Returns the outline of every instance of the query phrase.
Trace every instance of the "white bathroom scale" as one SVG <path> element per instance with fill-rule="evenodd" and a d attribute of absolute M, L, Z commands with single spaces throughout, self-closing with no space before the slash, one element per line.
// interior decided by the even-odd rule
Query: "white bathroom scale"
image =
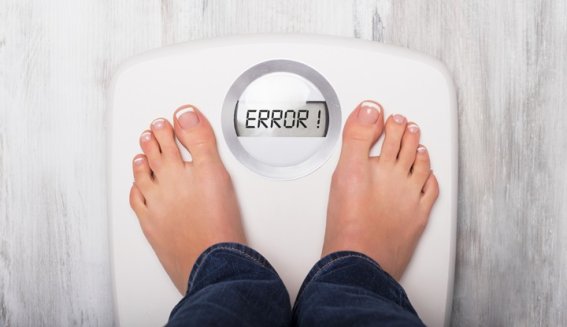
<path fill-rule="evenodd" d="M 250 246 L 262 253 L 278 271 L 288 290 L 292 303 L 305 276 L 320 257 L 325 229 L 326 211 L 331 177 L 340 154 L 342 128 L 347 117 L 362 100 L 374 99 L 384 107 L 386 117 L 394 113 L 403 114 L 421 127 L 421 141 L 428 149 L 440 187 L 440 195 L 432 211 L 429 223 L 401 282 L 420 317 L 429 326 L 448 325 L 452 301 L 457 203 L 457 114 L 455 90 L 447 69 L 439 62 L 427 56 L 404 49 L 368 41 L 326 36 L 288 35 L 252 35 L 196 41 L 155 50 L 131 59 L 115 74 L 111 88 L 111 109 L 109 113 L 109 203 L 114 297 L 117 322 L 120 326 L 157 326 L 166 324 L 171 309 L 182 298 L 163 269 L 143 234 L 128 199 L 133 179 L 131 161 L 140 150 L 138 140 L 140 135 L 156 117 L 171 118 L 174 110 L 184 104 L 196 105 L 209 120 L 216 134 L 220 154 L 232 178 L 238 197 L 246 233 Z M 371 155 L 379 155 L 381 140 L 372 148 Z M 186 150 L 183 158 L 191 160 Z"/>

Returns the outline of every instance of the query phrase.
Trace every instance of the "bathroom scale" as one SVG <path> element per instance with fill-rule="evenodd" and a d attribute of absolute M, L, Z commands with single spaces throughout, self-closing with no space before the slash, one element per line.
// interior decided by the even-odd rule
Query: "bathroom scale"
<path fill-rule="evenodd" d="M 131 162 L 134 155 L 141 152 L 138 141 L 140 135 L 156 117 L 171 118 L 175 109 L 185 104 L 193 104 L 201 110 L 213 127 L 222 159 L 233 180 L 249 245 L 264 255 L 279 273 L 288 290 L 292 303 L 305 276 L 320 257 L 324 236 L 327 204 L 331 178 L 340 154 L 342 129 L 348 115 L 362 100 L 373 99 L 383 106 L 386 117 L 395 113 L 404 115 L 421 127 L 421 144 L 426 145 L 440 188 L 440 195 L 432 210 L 429 222 L 401 282 L 420 317 L 429 326 L 448 325 L 452 302 L 457 204 L 457 113 L 455 89 L 447 69 L 438 60 L 409 50 L 368 41 L 329 36 L 268 34 L 240 36 L 195 41 L 154 50 L 125 62 L 114 76 L 111 88 L 111 109 L 109 113 L 109 206 L 113 287 L 117 325 L 123 326 L 156 326 L 165 324 L 173 307 L 182 297 L 172 283 L 145 238 L 128 200 L 133 179 Z M 371 150 L 371 156 L 378 156 L 383 137 Z M 184 160 L 191 160 L 190 154 L 183 149 Z"/>

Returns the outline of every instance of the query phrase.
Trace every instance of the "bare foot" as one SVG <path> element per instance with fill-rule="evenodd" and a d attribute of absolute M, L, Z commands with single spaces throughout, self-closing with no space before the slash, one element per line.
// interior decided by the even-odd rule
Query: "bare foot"
<path fill-rule="evenodd" d="M 398 115 L 390 116 L 384 125 L 383 110 L 380 105 L 372 101 L 364 101 L 356 108 L 346 122 L 343 137 L 343 146 L 340 159 L 332 180 L 323 255 L 342 250 L 350 250 L 364 253 L 377 261 L 390 275 L 399 280 L 411 258 L 417 243 L 428 221 L 431 208 L 437 198 L 439 190 L 437 181 L 430 169 L 429 157 L 426 148 L 419 144 L 420 130 L 416 124 L 408 123 L 405 117 Z M 385 138 L 379 158 L 369 158 L 369 150 L 385 129 Z"/>
<path fill-rule="evenodd" d="M 142 230 L 174 284 L 183 295 L 186 291 L 189 273 L 198 256 L 208 247 L 219 242 L 236 242 L 245 244 L 245 239 L 236 198 L 230 178 L 218 154 L 214 135 L 209 123 L 203 115 L 192 106 L 187 105 L 178 109 L 174 116 L 174 128 L 166 119 L 160 118 L 153 121 L 150 130 L 144 131 L 140 138 L 140 144 L 144 154 L 136 155 L 133 162 L 135 184 L 131 188 L 130 203 L 139 219 Z M 183 162 L 174 138 L 174 134 L 192 155 L 193 162 Z"/>

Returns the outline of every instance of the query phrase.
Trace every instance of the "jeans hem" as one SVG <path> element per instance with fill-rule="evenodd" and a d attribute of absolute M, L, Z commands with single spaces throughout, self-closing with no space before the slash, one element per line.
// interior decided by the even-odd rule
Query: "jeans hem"
<path fill-rule="evenodd" d="M 319 260 L 310 271 L 302 284 L 299 291 L 295 302 L 294 309 L 299 306 L 305 289 L 309 286 L 309 284 L 320 276 L 321 274 L 331 270 L 336 263 L 350 258 L 354 258 L 366 261 L 375 267 L 378 273 L 383 276 L 391 287 L 393 287 L 397 294 L 399 294 L 399 300 L 407 299 L 407 296 L 404 290 L 395 279 L 380 266 L 378 262 L 363 253 L 352 251 L 339 251 L 327 255 Z"/>
<path fill-rule="evenodd" d="M 239 255 L 253 263 L 258 265 L 271 271 L 277 275 L 277 273 L 267 260 L 261 254 L 249 247 L 241 243 L 227 242 L 221 242 L 213 245 L 206 249 L 197 259 L 192 269 L 188 282 L 187 294 L 190 294 L 191 286 L 197 277 L 200 271 L 200 268 L 210 255 L 216 252 L 222 251 L 226 251 L 238 254 Z"/>
<path fill-rule="evenodd" d="M 179 302 L 172 310 L 169 317 L 168 325 L 180 309 L 186 305 L 187 301 L 208 286 L 203 284 L 200 280 L 208 277 L 202 277 L 201 268 L 209 266 L 211 261 L 215 262 L 213 258 L 226 257 L 224 258 L 237 257 L 249 263 L 247 265 L 256 266 L 255 270 L 260 270 L 279 278 L 278 274 L 268 261 L 258 252 L 243 244 L 231 242 L 224 242 L 212 245 L 201 253 L 195 262 L 191 270 L 187 283 L 187 291 Z M 286 292 L 286 298 L 288 302 L 288 307 L 290 306 L 289 301 L 289 297 Z M 207 268 L 203 268 L 205 272 Z M 204 272 L 205 276 L 208 273 Z"/>

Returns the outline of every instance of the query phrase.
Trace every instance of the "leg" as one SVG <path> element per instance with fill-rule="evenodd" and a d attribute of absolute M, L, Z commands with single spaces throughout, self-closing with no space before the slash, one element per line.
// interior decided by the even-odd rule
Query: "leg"
<path fill-rule="evenodd" d="M 315 266 L 304 283 L 295 308 L 294 320 L 297 324 L 340 325 L 374 325 L 378 321 L 383 324 L 422 325 L 402 288 L 397 282 L 404 272 L 428 220 L 430 211 L 438 195 L 438 187 L 435 176 L 431 173 L 427 151 L 419 142 L 419 128 L 399 115 L 393 115 L 384 124 L 382 108 L 376 102 L 364 101 L 350 116 L 345 126 L 341 156 L 332 181 L 323 254 L 324 258 Z M 380 157 L 376 158 L 369 157 L 369 150 L 385 129 L 386 133 Z"/>
<path fill-rule="evenodd" d="M 283 320 L 277 315 L 287 311 L 289 316 L 289 299 L 281 306 L 282 299 L 287 298 L 285 288 L 269 264 L 258 254 L 245 246 L 246 242 L 236 197 L 230 178 L 218 154 L 213 132 L 206 118 L 193 106 L 184 106 L 175 111 L 173 127 L 166 119 L 160 118 L 151 123 L 151 129 L 141 134 L 140 142 L 143 153 L 134 158 L 133 166 L 135 182 L 130 192 L 130 202 L 139 220 L 142 230 L 169 276 L 181 294 L 186 295 L 171 315 L 171 325 L 211 325 L 227 323 L 255 326 L 264 319 Z M 175 141 L 175 135 L 192 155 L 192 162 L 183 162 Z M 222 242 L 231 242 L 232 245 L 210 247 Z M 193 267 L 191 282 L 188 289 L 189 273 Z M 246 310 L 240 311 L 239 306 L 248 305 Z M 272 317 L 265 315 L 271 312 L 279 312 Z M 261 307 L 252 307 L 251 303 L 260 303 Z"/>

